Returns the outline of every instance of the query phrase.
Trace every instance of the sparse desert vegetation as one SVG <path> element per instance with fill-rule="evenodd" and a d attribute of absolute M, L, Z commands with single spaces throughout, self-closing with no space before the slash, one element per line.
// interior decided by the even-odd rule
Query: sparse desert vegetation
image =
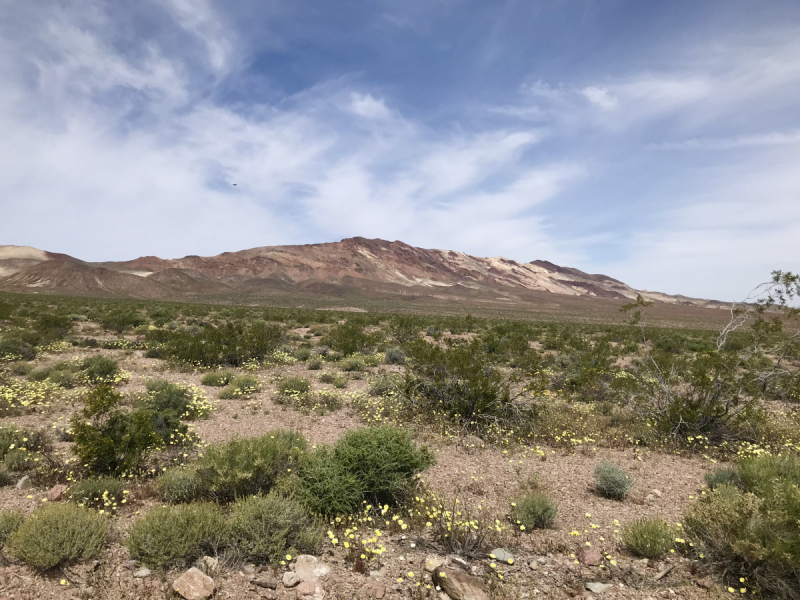
<path fill-rule="evenodd" d="M 0 584 L 17 598 L 58 597 L 67 590 L 85 598 L 171 598 L 171 582 L 193 564 L 213 577 L 219 598 L 290 597 L 311 562 L 327 598 L 438 598 L 448 571 L 496 598 L 575 597 L 591 582 L 614 584 L 602 594 L 610 598 L 658 597 L 717 598 L 732 595 L 800 599 L 800 461 L 800 345 L 791 300 L 799 282 L 790 274 L 777 273 L 760 302 L 742 306 L 725 329 L 648 325 L 646 302 L 630 303 L 616 322 L 590 323 L 482 318 L 466 315 L 409 315 L 11 295 L 0 295 L 0 544 L 6 565 Z"/>

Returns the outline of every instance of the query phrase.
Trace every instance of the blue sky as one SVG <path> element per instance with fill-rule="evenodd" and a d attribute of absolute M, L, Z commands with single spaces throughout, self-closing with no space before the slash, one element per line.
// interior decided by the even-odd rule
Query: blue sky
<path fill-rule="evenodd" d="M 800 270 L 800 9 L 798 2 L 565 1 L 437 0 L 416 1 L 144 0 L 137 2 L 9 0 L 0 7 L 0 243 L 34 246 L 91 260 L 214 254 L 257 246 L 330 241 L 357 235 L 526 261 L 541 259 L 613 276 L 639 288 L 721 299 L 741 298 L 775 268 Z"/>

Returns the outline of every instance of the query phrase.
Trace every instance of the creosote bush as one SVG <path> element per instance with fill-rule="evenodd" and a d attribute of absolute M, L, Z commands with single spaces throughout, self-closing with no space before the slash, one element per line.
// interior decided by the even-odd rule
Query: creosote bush
<path fill-rule="evenodd" d="M 364 495 L 364 488 L 359 478 L 348 470 L 343 463 L 337 460 L 332 449 L 322 445 L 311 456 L 308 462 L 303 469 L 300 495 L 304 503 L 312 512 L 328 516 L 351 514 L 355 513 L 361 506 Z"/>
<path fill-rule="evenodd" d="M 220 507 L 213 503 L 198 503 L 173 506 L 158 506 L 133 523 L 126 545 L 132 557 L 151 567 L 166 568 L 173 566 L 183 566 L 205 554 L 214 555 L 225 543 L 228 537 L 228 525 Z"/>
<path fill-rule="evenodd" d="M 119 373 L 119 367 L 117 361 L 99 354 L 87 358 L 82 361 L 81 366 L 86 381 L 91 384 L 106 383 L 113 383 L 116 375 Z"/>
<path fill-rule="evenodd" d="M 42 569 L 47 569 L 75 561 L 90 559 L 100 552 L 105 545 L 107 533 L 107 521 L 105 517 L 89 509 L 69 503 L 61 503 L 46 506 L 36 511 L 24 521 L 6 542 L 6 551 L 33 566 Z"/>
<path fill-rule="evenodd" d="M 216 370 L 205 374 L 201 381 L 201 385 L 216 387 L 223 387 L 229 384 L 235 378 L 235 373 L 230 370 Z"/>
<path fill-rule="evenodd" d="M 273 492 L 265 496 L 257 495 L 237 500 L 231 507 L 230 530 L 230 542 L 236 549 L 241 557 L 247 560 L 276 564 L 287 554 L 316 554 L 323 539 L 323 528 L 306 510 L 300 502 Z"/>
<path fill-rule="evenodd" d="M 557 506 L 553 500 L 546 494 L 542 492 L 534 492 L 524 496 L 516 501 L 512 508 L 512 518 L 517 525 L 523 530 L 528 530 L 550 528 L 553 524 L 557 515 Z"/>
<path fill-rule="evenodd" d="M 641 518 L 626 525 L 623 530 L 623 541 L 633 553 L 644 558 L 653 559 L 659 558 L 674 547 L 674 534 L 669 523 L 659 518 Z"/>
<path fill-rule="evenodd" d="M 599 494 L 605 497 L 616 500 L 622 500 L 627 494 L 634 482 L 625 472 L 615 465 L 609 462 L 602 462 L 596 466 L 594 473 L 595 481 L 595 487 Z"/>

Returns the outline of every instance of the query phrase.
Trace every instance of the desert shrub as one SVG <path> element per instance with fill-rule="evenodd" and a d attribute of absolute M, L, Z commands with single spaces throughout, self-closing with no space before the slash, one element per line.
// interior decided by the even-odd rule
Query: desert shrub
<path fill-rule="evenodd" d="M 300 347 L 295 349 L 293 353 L 294 358 L 302 362 L 309 360 L 311 356 L 311 352 L 309 348 L 305 347 Z"/>
<path fill-rule="evenodd" d="M 27 377 L 31 381 L 39 382 L 47 380 L 51 373 L 51 368 L 41 368 L 39 369 L 35 369 L 29 372 Z"/>
<path fill-rule="evenodd" d="M 403 378 L 399 374 L 391 373 L 386 374 L 380 374 L 371 380 L 370 383 L 369 393 L 374 396 L 382 396 L 387 394 L 390 392 L 399 392 L 402 386 Z"/>
<path fill-rule="evenodd" d="M 118 405 L 122 397 L 106 384 L 102 384 L 89 392 L 86 398 L 87 407 L 75 414 L 70 422 L 75 441 L 72 449 L 82 465 L 96 473 L 118 475 L 129 474 L 142 469 L 148 456 L 168 444 L 178 442 L 186 438 L 187 428 L 175 417 L 167 413 L 161 414 L 146 408 L 140 408 L 131 412 L 120 409 Z"/>
<path fill-rule="evenodd" d="M 341 374 L 335 374 L 331 380 L 331 385 L 338 389 L 342 389 L 347 387 L 348 383 L 348 379 L 345 375 Z"/>
<path fill-rule="evenodd" d="M 124 484 L 118 479 L 108 477 L 84 479 L 71 489 L 70 494 L 70 500 L 82 506 L 112 512 L 121 504 L 125 496 Z"/>
<path fill-rule="evenodd" d="M 133 523 L 126 545 L 132 557 L 151 567 L 163 568 L 186 565 L 205 554 L 214 555 L 223 546 L 228 535 L 228 526 L 219 506 L 212 503 L 198 503 L 173 506 L 158 506 Z"/>
<path fill-rule="evenodd" d="M 21 340 L 15 339 L 4 338 L 0 340 L 0 358 L 13 358 L 26 361 L 33 361 L 36 357 L 36 350 L 29 344 Z"/>
<path fill-rule="evenodd" d="M 6 549 L 14 556 L 40 569 L 47 569 L 77 560 L 88 560 L 101 551 L 105 544 L 107 533 L 107 522 L 105 517 L 89 509 L 69 503 L 47 505 L 30 515 L 9 538 L 6 543 Z"/>
<path fill-rule="evenodd" d="M 319 381 L 322 383 L 326 383 L 330 384 L 334 382 L 335 374 L 331 372 L 323 372 L 319 377 Z"/>
<path fill-rule="evenodd" d="M 314 513 L 330 516 L 355 513 L 360 507 L 365 494 L 361 483 L 357 477 L 346 468 L 342 462 L 336 459 L 333 450 L 322 445 L 311 456 L 308 462 L 303 469 L 301 498 L 306 506 Z"/>
<path fill-rule="evenodd" d="M 99 319 L 100 323 L 105 329 L 121 333 L 127 329 L 131 329 L 143 325 L 147 324 L 147 319 L 142 315 L 134 310 L 126 309 L 111 310 Z"/>
<path fill-rule="evenodd" d="M 323 390 L 321 391 L 304 394 L 293 394 L 289 396 L 283 396 L 279 403 L 287 402 L 301 409 L 324 412 L 339 410 L 342 406 L 342 398 L 337 394 L 329 390 Z"/>
<path fill-rule="evenodd" d="M 687 533 L 709 561 L 723 571 L 726 578 L 735 581 L 742 577 L 746 578 L 749 588 L 767 595 L 794 600 L 800 597 L 800 481 L 800 460 L 794 457 L 762 456 L 740 460 L 740 473 L 744 490 L 730 485 L 721 485 L 703 495 L 691 505 L 684 518 Z"/>
<path fill-rule="evenodd" d="M 304 394 L 310 391 L 311 385 L 308 379 L 301 377 L 287 377 L 280 380 L 277 385 L 277 391 L 282 396 L 288 396 L 294 394 Z"/>
<path fill-rule="evenodd" d="M 232 399 L 245 397 L 257 391 L 259 386 L 259 382 L 257 378 L 249 375 L 242 375 L 234 378 L 219 394 L 219 398 L 224 399 Z"/>
<path fill-rule="evenodd" d="M 77 383 L 77 379 L 75 373 L 70 370 L 65 369 L 63 370 L 53 370 L 49 375 L 48 379 L 53 383 L 64 388 L 73 388 Z"/>
<path fill-rule="evenodd" d="M 322 369 L 323 361 L 319 358 L 313 358 L 308 361 L 307 366 L 307 370 L 318 370 Z"/>
<path fill-rule="evenodd" d="M 402 348 L 395 347 L 391 347 L 386 350 L 384 359 L 386 364 L 393 365 L 397 365 L 404 364 L 406 359 L 406 355 Z"/>
<path fill-rule="evenodd" d="M 339 364 L 339 368 L 343 371 L 347 372 L 351 372 L 362 371 L 365 367 L 363 358 L 359 356 L 351 356 L 342 360 Z"/>
<path fill-rule="evenodd" d="M 6 487 L 12 485 L 15 481 L 13 474 L 3 465 L 0 469 L 0 487 Z"/>
<path fill-rule="evenodd" d="M 259 438 L 237 439 L 221 444 L 210 446 L 196 466 L 198 476 L 203 493 L 216 500 L 228 502 L 237 498 L 262 492 L 267 493 L 279 477 L 299 468 L 306 458 L 307 440 L 298 433 L 286 430 L 277 430 Z"/>
<path fill-rule="evenodd" d="M 741 486 L 741 478 L 738 471 L 734 469 L 720 468 L 713 472 L 705 475 L 705 482 L 709 488 L 714 489 L 721 485 Z"/>
<path fill-rule="evenodd" d="M 216 370 L 205 374 L 201 381 L 201 385 L 216 387 L 223 387 L 229 384 L 235 378 L 235 373 L 230 370 Z"/>
<path fill-rule="evenodd" d="M 2 550 L 6 541 L 19 527 L 25 519 L 20 511 L 7 509 L 0 511 L 0 550 Z"/>
<path fill-rule="evenodd" d="M 12 364 L 10 370 L 14 375 L 22 376 L 26 376 L 30 374 L 34 368 L 30 362 L 21 361 L 17 361 Z"/>
<path fill-rule="evenodd" d="M 674 534 L 669 524 L 661 518 L 642 518 L 625 525 L 622 538 L 629 549 L 635 554 L 641 557 L 651 559 L 659 558 L 674 547 Z"/>
<path fill-rule="evenodd" d="M 85 380 L 90 384 L 107 383 L 113 383 L 115 377 L 119 371 L 118 363 L 114 360 L 99 354 L 87 358 L 82 361 L 81 366 Z"/>
<path fill-rule="evenodd" d="M 28 470 L 33 464 L 33 460 L 34 456 L 25 448 L 15 448 L 9 450 L 5 455 L 3 462 L 3 467 L 11 472 L 22 472 Z"/>
<path fill-rule="evenodd" d="M 197 394 L 201 393 L 185 385 L 177 384 L 162 379 L 148 380 L 146 386 L 148 393 L 142 404 L 143 407 L 163 416 L 168 415 L 174 418 L 185 420 L 192 420 L 208 416 L 211 407 Z"/>
<path fill-rule="evenodd" d="M 596 466 L 594 473 L 596 490 L 603 496 L 609 498 L 617 500 L 622 500 L 627 494 L 634 482 L 625 472 L 615 465 L 609 462 L 602 462 Z"/>
<path fill-rule="evenodd" d="M 359 352 L 364 353 L 368 353 L 372 351 L 378 340 L 376 335 L 365 333 L 363 324 L 357 320 L 349 319 L 343 324 L 337 325 L 330 329 L 323 341 L 325 345 L 345 355 L 349 355 Z"/>
<path fill-rule="evenodd" d="M 553 500 L 547 495 L 541 492 L 534 492 L 524 496 L 516 501 L 512 509 L 512 518 L 516 524 L 525 530 L 542 529 L 552 527 L 557 514 L 557 506 Z"/>
<path fill-rule="evenodd" d="M 0 428 L 0 459 L 10 471 L 23 471 L 28 460 L 33 454 L 50 450 L 52 446 L 50 437 L 45 430 L 26 430 L 14 426 Z"/>
<path fill-rule="evenodd" d="M 265 496 L 259 495 L 237 500 L 232 506 L 230 525 L 230 540 L 243 558 L 260 562 L 264 561 L 276 564 L 287 554 L 315 554 L 323 540 L 323 530 L 319 523 L 313 519 L 299 501 L 281 496 L 273 492 Z"/>
<path fill-rule="evenodd" d="M 344 469 L 358 480 L 365 498 L 373 504 L 395 503 L 401 500 L 412 485 L 417 474 L 433 465 L 435 461 L 431 452 L 425 447 L 417 449 L 407 432 L 391 426 L 364 427 L 348 431 L 334 446 L 333 453 L 335 460 L 341 464 Z"/>
<path fill-rule="evenodd" d="M 157 491 L 161 498 L 168 502 L 173 504 L 189 502 L 196 500 L 202 497 L 203 491 L 203 487 L 198 477 L 194 467 L 178 467 L 168 470 L 158 477 L 155 483 Z"/>

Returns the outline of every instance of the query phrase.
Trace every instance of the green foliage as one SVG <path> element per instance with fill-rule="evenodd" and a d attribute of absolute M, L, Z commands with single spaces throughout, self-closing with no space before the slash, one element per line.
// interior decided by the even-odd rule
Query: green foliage
<path fill-rule="evenodd" d="M 669 523 L 659 518 L 640 518 L 626 525 L 623 530 L 623 540 L 630 550 L 637 555 L 649 559 L 658 559 L 674 547 L 674 534 Z"/>
<path fill-rule="evenodd" d="M 433 465 L 435 461 L 431 452 L 425 447 L 417 449 L 406 431 L 390 426 L 380 426 L 350 430 L 338 440 L 333 449 L 333 457 L 346 471 L 354 476 L 359 483 L 365 499 L 374 504 L 394 503 L 399 502 L 412 487 L 417 474 Z"/>
<path fill-rule="evenodd" d="M 118 479 L 107 477 L 85 479 L 74 486 L 70 491 L 70 500 L 82 506 L 111 512 L 116 510 L 121 503 L 125 496 L 124 489 L 124 484 Z"/>
<path fill-rule="evenodd" d="M 211 408 L 197 397 L 192 389 L 184 385 L 174 383 L 161 379 L 147 380 L 146 387 L 148 394 L 142 403 L 142 407 L 150 410 L 154 413 L 160 415 L 161 419 L 179 420 L 193 420 L 205 417 L 209 414 Z"/>
<path fill-rule="evenodd" d="M 40 569 L 47 569 L 79 560 L 88 560 L 100 552 L 104 546 L 107 534 L 107 522 L 104 517 L 89 509 L 69 503 L 61 503 L 46 506 L 36 511 L 24 521 L 6 542 L 6 549 L 14 556 Z"/>
<path fill-rule="evenodd" d="M 99 319 L 100 324 L 106 329 L 120 333 L 126 330 L 147 324 L 147 319 L 142 315 L 136 311 L 128 309 L 116 309 L 108 312 Z"/>
<path fill-rule="evenodd" d="M 235 372 L 228 370 L 217 370 L 206 373 L 201 380 L 201 385 L 216 387 L 223 387 L 229 384 L 235 378 Z"/>
<path fill-rule="evenodd" d="M 294 350 L 293 355 L 296 359 L 302 362 L 309 360 L 311 356 L 311 352 L 309 348 L 302 346 Z"/>
<path fill-rule="evenodd" d="M 0 340 L 0 358 L 10 358 L 28 361 L 34 360 L 36 356 L 36 350 L 29 344 L 21 340 L 12 338 L 5 337 Z"/>
<path fill-rule="evenodd" d="M 24 518 L 21 512 L 16 510 L 5 509 L 5 510 L 0 511 L 0 550 L 2 550 L 6 541 L 20 526 L 23 522 Z"/>
<path fill-rule="evenodd" d="M 250 375 L 242 375 L 234 378 L 229 385 L 219 392 L 219 398 L 224 399 L 232 399 L 245 397 L 257 391 L 259 387 L 259 383 L 258 379 Z"/>
<path fill-rule="evenodd" d="M 332 449 L 321 445 L 311 456 L 302 473 L 302 488 L 301 497 L 304 503 L 312 512 L 328 516 L 333 516 L 354 513 L 358 511 L 364 498 L 364 489 L 360 480 L 341 461 L 337 460 Z"/>
<path fill-rule="evenodd" d="M 738 471 L 734 469 L 720 468 L 713 472 L 705 475 L 705 482 L 710 489 L 714 489 L 721 485 L 741 486 L 742 482 Z"/>
<path fill-rule="evenodd" d="M 278 393 L 282 396 L 288 396 L 294 394 L 304 394 L 310 391 L 311 385 L 307 378 L 293 376 L 284 378 L 278 381 L 277 388 Z"/>
<path fill-rule="evenodd" d="M 162 568 L 187 565 L 204 554 L 215 555 L 224 544 L 228 536 L 228 525 L 219 506 L 212 503 L 199 503 L 173 506 L 160 506 L 152 509 L 143 517 L 133 523 L 126 545 L 132 557 L 151 567 Z"/>
<path fill-rule="evenodd" d="M 28 362 L 22 361 L 18 361 L 13 363 L 12 364 L 10 370 L 14 375 L 22 376 L 26 376 L 30 374 L 34 368 L 33 365 Z"/>
<path fill-rule="evenodd" d="M 158 329 L 147 331 L 147 340 L 163 344 L 164 355 L 192 365 L 210 367 L 223 365 L 240 366 L 249 361 L 262 361 L 282 343 L 283 328 L 276 324 L 262 322 L 248 324 L 237 322 L 229 322 L 217 327 L 206 323 L 196 331 Z"/>
<path fill-rule="evenodd" d="M 339 364 L 339 368 L 343 371 L 348 372 L 352 372 L 363 371 L 365 367 L 364 361 L 363 357 L 359 356 L 351 356 L 342 360 Z"/>
<path fill-rule="evenodd" d="M 634 482 L 625 472 L 615 465 L 609 462 L 602 462 L 597 465 L 594 472 L 596 490 L 603 496 L 611 499 L 620 500 L 624 499 Z"/>
<path fill-rule="evenodd" d="M 380 374 L 370 381 L 369 393 L 374 396 L 382 396 L 392 392 L 398 392 L 402 389 L 403 379 L 401 375 L 394 373 L 388 373 L 384 374 Z"/>
<path fill-rule="evenodd" d="M 405 363 L 406 359 L 406 354 L 402 348 L 396 347 L 390 347 L 385 352 L 384 359 L 386 364 L 393 365 L 400 365 Z"/>
<path fill-rule="evenodd" d="M 114 360 L 100 354 L 85 358 L 81 365 L 86 381 L 91 384 L 108 383 L 113 383 L 115 377 L 119 371 L 118 363 Z"/>
<path fill-rule="evenodd" d="M 225 443 L 210 446 L 196 465 L 196 472 L 204 495 L 222 502 L 230 502 L 236 498 L 261 493 L 267 493 L 279 477 L 298 470 L 306 458 L 307 442 L 303 436 L 296 432 L 285 430 L 277 430 L 258 438 L 234 439 Z"/>
<path fill-rule="evenodd" d="M 277 564 L 287 554 L 315 554 L 321 544 L 323 537 L 323 530 L 320 524 L 312 518 L 300 502 L 273 492 L 265 496 L 259 495 L 239 499 L 232 505 L 230 525 L 230 539 L 232 544 L 238 551 L 240 556 L 247 560 Z"/>
<path fill-rule="evenodd" d="M 534 492 L 524 496 L 516 501 L 512 509 L 512 518 L 515 523 L 523 527 L 527 530 L 550 528 L 553 524 L 557 515 L 557 506 L 553 500 L 547 495 L 541 492 Z"/>
<path fill-rule="evenodd" d="M 346 388 L 348 384 L 348 379 L 345 375 L 341 374 L 335 374 L 331 379 L 330 383 L 334 388 L 341 389 Z"/>
<path fill-rule="evenodd" d="M 201 498 L 204 491 L 200 480 L 197 475 L 196 467 L 177 467 L 168 470 L 161 475 L 156 480 L 156 489 L 161 498 L 168 502 L 173 504 L 190 502 Z"/>
<path fill-rule="evenodd" d="M 318 370 L 322 369 L 323 361 L 319 358 L 313 358 L 308 361 L 307 366 L 307 370 Z"/>
<path fill-rule="evenodd" d="M 333 349 L 345 355 L 359 353 L 371 353 L 378 341 L 377 335 L 365 333 L 363 323 L 357 319 L 349 318 L 346 322 L 332 328 L 323 339 L 323 343 Z"/>
<path fill-rule="evenodd" d="M 744 490 L 730 485 L 720 485 L 697 500 L 689 509 L 683 519 L 687 532 L 709 561 L 716 565 L 733 581 L 745 577 L 750 589 L 767 595 L 794 600 L 800 597 L 800 462 L 796 457 L 763 455 L 740 461 L 740 474 Z"/>

